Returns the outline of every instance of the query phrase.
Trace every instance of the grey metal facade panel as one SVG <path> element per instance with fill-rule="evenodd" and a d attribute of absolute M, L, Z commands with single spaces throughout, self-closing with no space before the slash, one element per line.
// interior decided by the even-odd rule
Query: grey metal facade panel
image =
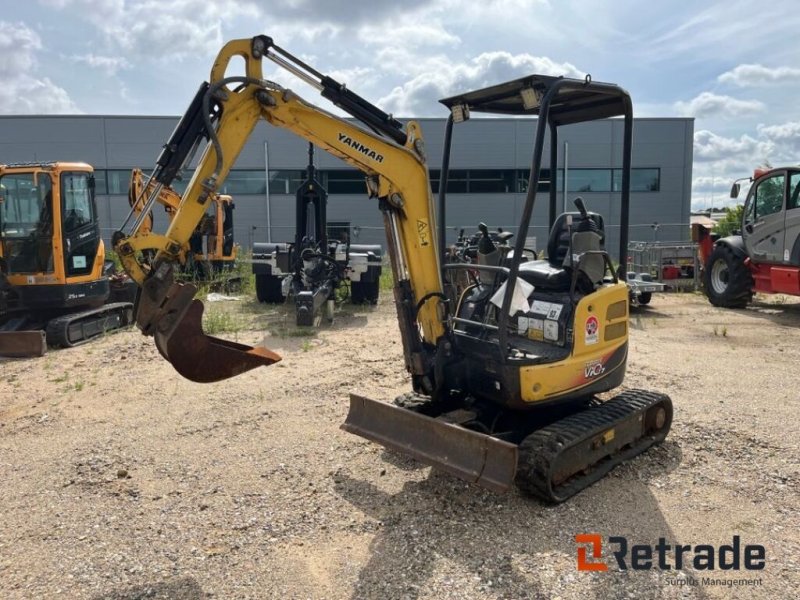
<path fill-rule="evenodd" d="M 54 140 L 48 143 L 8 142 L 4 140 L 0 144 L 0 163 L 25 162 L 50 162 L 57 161 L 86 162 L 97 168 L 104 168 L 105 160 L 103 144 L 83 141 L 62 141 Z"/>
<path fill-rule="evenodd" d="M 173 117 L 139 118 L 135 117 L 103 117 L 107 144 L 141 144 L 159 147 L 165 143 L 177 124 L 178 119 Z"/>
<path fill-rule="evenodd" d="M 27 117 L 1 116 L 0 121 L 1 140 L 5 143 L 26 143 L 47 145 L 55 141 L 68 142 L 103 143 L 103 126 L 102 117 L 58 116 L 31 116 Z"/>
<path fill-rule="evenodd" d="M 82 160 L 99 168 L 151 167 L 178 119 L 174 117 L 69 116 L 20 117 L 0 117 L 0 163 L 34 160 Z M 667 224 L 688 222 L 691 191 L 693 119 L 636 119 L 634 127 L 633 167 L 657 167 L 661 169 L 661 191 L 632 195 L 630 239 L 687 239 L 688 227 Z M 454 126 L 454 151 L 450 166 L 455 169 L 529 168 L 537 120 L 529 119 L 476 119 Z M 562 128 L 559 134 L 559 163 L 563 163 L 564 141 L 569 145 L 569 168 L 620 168 L 623 121 L 616 119 Z M 524 202 L 524 194 L 450 194 L 448 205 L 448 242 L 454 241 L 460 226 L 473 232 L 480 220 L 515 231 Z M 264 170 L 266 141 L 270 170 L 303 170 L 306 164 L 307 143 L 289 132 L 260 122 L 239 156 L 234 168 Z M 385 243 L 380 210 L 363 196 L 332 195 L 329 200 L 329 220 L 346 221 L 360 228 L 358 242 Z M 267 239 L 267 204 L 264 196 L 241 196 L 236 198 L 236 236 L 245 248 L 254 240 Z M 272 194 L 270 209 L 273 241 L 288 241 L 293 236 L 294 196 Z M 616 248 L 619 194 L 581 193 L 591 210 L 603 213 L 609 226 L 609 248 Z M 429 167 L 440 169 L 446 119 L 419 119 L 425 137 Z M 123 219 L 128 210 L 125 196 L 98 197 L 98 207 L 106 240 Z M 546 244 L 548 194 L 538 195 L 531 235 L 535 235 L 540 249 Z M 315 157 L 318 169 L 348 168 L 344 162 L 319 150 Z M 544 156 L 543 166 L 548 166 L 549 156 Z M 651 227 L 656 222 L 660 224 L 658 232 Z M 559 191 L 559 208 L 564 199 Z M 163 226 L 161 214 L 156 221 Z"/>

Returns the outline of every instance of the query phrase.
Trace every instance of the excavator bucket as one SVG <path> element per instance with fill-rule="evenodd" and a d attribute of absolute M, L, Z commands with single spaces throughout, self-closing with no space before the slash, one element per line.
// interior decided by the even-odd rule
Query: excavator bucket
<path fill-rule="evenodd" d="M 193 300 L 177 325 L 166 334 L 159 332 L 154 333 L 156 345 L 162 356 L 167 359 L 182 376 L 194 382 L 207 383 L 224 380 L 260 366 L 267 366 L 282 360 L 279 355 L 263 347 L 253 347 L 206 335 L 202 329 L 202 316 L 204 308 L 201 301 Z"/>
<path fill-rule="evenodd" d="M 517 445 L 403 408 L 351 394 L 349 414 L 341 429 L 376 442 L 388 448 L 413 457 L 424 463 L 468 481 L 498 492 L 504 492 L 513 487 L 517 464 Z"/>
<path fill-rule="evenodd" d="M 18 358 L 39 357 L 44 355 L 47 348 L 45 331 L 39 330 L 32 330 L 28 331 L 6 331 L 0 332 L 0 357 Z"/>

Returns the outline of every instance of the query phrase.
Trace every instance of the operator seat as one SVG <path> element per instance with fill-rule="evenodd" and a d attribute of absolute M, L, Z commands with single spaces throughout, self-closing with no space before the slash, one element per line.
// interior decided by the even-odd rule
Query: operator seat
<path fill-rule="evenodd" d="M 589 212 L 584 218 L 580 212 L 567 212 L 559 215 L 550 231 L 547 247 L 547 259 L 524 262 L 519 265 L 519 277 L 543 291 L 558 292 L 568 292 L 571 286 L 572 274 L 572 261 L 569 253 L 571 236 L 575 236 L 573 240 L 573 254 L 579 254 L 586 251 L 603 250 L 605 237 L 603 219 L 601 215 Z M 601 256 L 591 256 L 584 259 L 579 279 L 592 288 L 604 277 L 605 264 Z"/>

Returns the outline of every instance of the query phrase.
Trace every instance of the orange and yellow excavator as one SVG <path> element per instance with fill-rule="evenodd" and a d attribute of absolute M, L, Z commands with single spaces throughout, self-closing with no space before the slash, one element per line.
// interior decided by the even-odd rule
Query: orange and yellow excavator
<path fill-rule="evenodd" d="M 42 355 L 48 345 L 67 347 L 81 344 L 104 332 L 126 326 L 132 321 L 133 299 L 123 282 L 113 277 L 112 264 L 106 262 L 95 202 L 93 168 L 85 163 L 54 162 L 0 165 L 0 355 L 18 357 Z"/>
<path fill-rule="evenodd" d="M 235 206 L 232 196 L 224 194 L 214 194 L 211 199 L 209 210 L 202 218 L 183 250 L 180 259 L 185 270 L 198 280 L 207 280 L 219 273 L 233 269 L 240 247 L 234 243 L 234 222 L 233 213 Z M 145 198 L 152 192 L 155 182 L 150 180 L 145 190 L 145 177 L 141 169 L 133 169 L 130 176 L 128 199 L 134 215 L 138 215 L 143 211 Z M 162 186 L 155 200 L 163 206 L 168 220 L 172 220 L 178 209 L 181 199 L 181 195 L 169 186 Z M 152 231 L 154 223 L 153 213 L 151 209 L 144 217 L 140 231 L 146 233 Z"/>
<path fill-rule="evenodd" d="M 382 212 L 394 280 L 394 297 L 406 366 L 414 389 L 389 404 L 353 394 L 344 429 L 409 455 L 459 477 L 501 492 L 516 485 L 551 502 L 564 500 L 599 479 L 614 466 L 665 439 L 672 420 L 672 403 L 665 394 L 632 389 L 605 400 L 597 395 L 620 386 L 625 375 L 628 349 L 628 288 L 604 248 L 604 220 L 576 199 L 577 211 L 556 216 L 556 189 L 550 185 L 550 232 L 546 259 L 532 260 L 523 251 L 533 212 L 543 159 L 549 158 L 551 171 L 556 168 L 558 131 L 561 126 L 618 116 L 624 117 L 619 263 L 626 264 L 632 136 L 632 105 L 629 95 L 617 85 L 536 74 L 441 100 L 450 115 L 447 124 L 438 207 L 432 196 L 422 131 L 416 122 L 401 123 L 343 85 L 317 71 L 264 36 L 226 43 L 215 61 L 209 82 L 202 84 L 157 161 L 141 212 L 131 215 L 112 239 L 127 272 L 141 287 L 134 319 L 144 334 L 154 336 L 159 351 L 184 377 L 199 382 L 215 381 L 281 360 L 279 355 L 263 347 L 250 347 L 205 335 L 201 327 L 202 307 L 193 285 L 175 280 L 180 256 L 258 121 L 288 130 L 364 172 L 366 198 Z M 443 264 L 445 195 L 454 127 L 479 113 L 538 116 L 529 185 L 513 249 L 501 252 L 490 237 L 480 242 L 475 264 Z M 165 233 L 143 230 L 144 216 L 183 168 L 191 162 L 198 147 L 203 153 Z M 315 88 L 354 120 L 333 116 L 262 76 L 263 60 L 270 60 Z M 473 274 L 472 283 L 455 294 L 450 282 L 465 267 Z M 226 74 L 231 59 L 244 59 L 245 76 Z"/>

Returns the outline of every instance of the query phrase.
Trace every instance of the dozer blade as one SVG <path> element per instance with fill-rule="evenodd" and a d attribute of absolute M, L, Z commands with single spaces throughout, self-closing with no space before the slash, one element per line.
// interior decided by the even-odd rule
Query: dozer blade
<path fill-rule="evenodd" d="M 156 345 L 159 351 L 174 367 L 182 376 L 194 382 L 207 383 L 224 380 L 260 366 L 267 366 L 282 360 L 279 355 L 263 347 L 253 347 L 209 336 L 202 331 L 202 316 L 204 307 L 201 301 L 193 300 L 174 328 L 165 333 L 158 331 L 154 334 Z"/>
<path fill-rule="evenodd" d="M 43 356 L 47 349 L 45 332 L 40 330 L 32 330 L 28 331 L 6 331 L 0 332 L 0 356 L 12 358 L 22 358 Z"/>
<path fill-rule="evenodd" d="M 517 446 L 490 436 L 420 414 L 410 410 L 351 394 L 349 414 L 340 428 L 383 445 L 388 448 L 413 457 L 440 470 L 447 472 L 469 482 L 476 483 L 497 492 L 504 492 L 510 489 L 514 483 L 517 463 Z"/>

